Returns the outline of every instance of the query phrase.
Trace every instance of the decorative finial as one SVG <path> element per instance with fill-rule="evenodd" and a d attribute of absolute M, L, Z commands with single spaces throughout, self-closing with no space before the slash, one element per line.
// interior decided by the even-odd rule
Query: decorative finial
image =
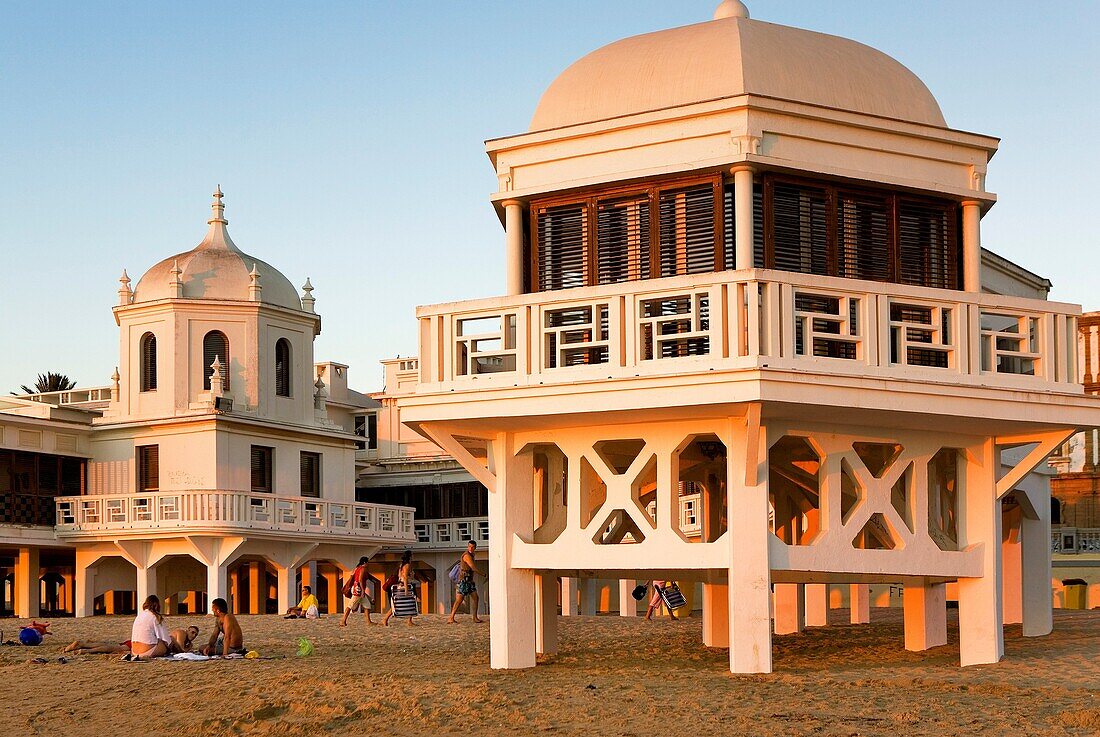
<path fill-rule="evenodd" d="M 306 312 L 315 312 L 315 298 L 311 295 L 314 289 L 308 276 L 305 284 L 302 286 L 303 294 L 301 299 L 303 308 Z"/>
<path fill-rule="evenodd" d="M 182 271 L 179 267 L 178 263 L 178 259 L 174 259 L 172 269 L 170 270 L 171 280 L 169 284 L 172 298 L 183 298 L 183 284 L 181 279 Z"/>
<path fill-rule="evenodd" d="M 213 370 L 210 378 L 210 389 L 212 396 L 219 397 L 223 395 L 224 389 L 224 380 L 220 358 L 216 353 L 215 357 L 210 367 Z"/>
<path fill-rule="evenodd" d="M 219 184 L 213 194 L 213 201 L 211 205 L 213 216 L 208 222 L 210 224 L 216 223 L 227 224 L 228 221 L 224 218 L 224 204 L 222 201 L 223 195 Z"/>
<path fill-rule="evenodd" d="M 326 390 L 326 385 L 319 374 L 314 384 L 315 389 L 314 396 L 315 412 L 318 419 L 325 419 L 327 416 L 327 410 L 326 401 L 328 394 Z"/>
<path fill-rule="evenodd" d="M 125 305 L 130 304 L 133 294 L 130 285 L 131 281 L 125 269 L 123 269 L 121 277 L 119 279 L 120 286 L 118 290 L 119 302 L 120 305 Z"/>
<path fill-rule="evenodd" d="M 249 286 L 249 301 L 260 301 L 260 293 L 263 287 L 259 282 L 260 276 L 255 262 L 249 274 L 250 283 Z"/>
<path fill-rule="evenodd" d="M 715 20 L 729 18 L 743 18 L 748 19 L 750 16 L 747 6 L 739 0 L 722 0 L 715 12 L 713 18 Z"/>
<path fill-rule="evenodd" d="M 111 376 L 112 383 L 111 386 L 111 402 L 118 402 L 120 394 L 120 374 L 117 366 L 116 366 Z"/>

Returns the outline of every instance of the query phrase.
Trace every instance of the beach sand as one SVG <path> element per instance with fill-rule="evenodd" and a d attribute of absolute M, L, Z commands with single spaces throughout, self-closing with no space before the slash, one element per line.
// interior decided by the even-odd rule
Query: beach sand
<path fill-rule="evenodd" d="M 132 620 L 121 617 L 53 620 L 52 634 L 40 648 L 0 647 L 0 735 L 249 735 L 460 734 L 484 735 L 569 734 L 620 735 L 688 734 L 873 736 L 962 735 L 1100 735 L 1100 611 L 1056 611 L 1054 635 L 1023 639 L 1019 625 L 1006 627 L 1006 660 L 995 665 L 959 669 L 956 612 L 950 612 L 950 644 L 921 654 L 904 651 L 900 611 L 877 609 L 870 625 L 849 626 L 846 609 L 832 611 L 832 626 L 774 639 L 775 674 L 737 677 L 728 673 L 726 651 L 701 647 L 701 619 L 650 622 L 609 616 L 560 619 L 560 652 L 529 671 L 495 672 L 488 669 L 488 624 L 475 625 L 465 616 L 459 625 L 447 625 L 440 616 L 421 617 L 419 626 L 366 627 L 359 616 L 344 630 L 333 616 L 314 621 L 287 621 L 274 616 L 241 616 L 247 644 L 272 660 L 124 663 L 115 655 L 80 656 L 58 664 L 58 650 L 73 639 L 125 640 Z M 308 636 L 317 646 L 313 657 L 295 658 L 298 636 Z M 173 627 L 195 623 L 209 633 L 210 617 L 174 617 Z M 21 620 L 0 620 L 5 639 L 15 639 Z M 25 662 L 37 655 L 52 659 L 45 665 Z"/>

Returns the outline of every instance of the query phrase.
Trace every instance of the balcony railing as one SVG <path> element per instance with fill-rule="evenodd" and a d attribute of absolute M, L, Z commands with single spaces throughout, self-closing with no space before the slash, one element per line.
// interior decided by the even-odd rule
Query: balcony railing
<path fill-rule="evenodd" d="M 489 547 L 489 526 L 487 517 L 475 517 L 473 518 L 457 518 L 418 520 L 414 522 L 416 541 L 414 547 L 421 549 L 463 549 L 472 539 L 480 547 Z"/>
<path fill-rule="evenodd" d="M 93 495 L 56 497 L 56 531 L 59 536 L 76 536 L 113 531 L 137 531 L 183 529 L 199 529 L 271 531 L 317 535 L 327 535 L 413 542 L 413 508 L 354 502 L 338 502 L 312 498 L 275 496 L 270 494 L 229 491 L 174 491 L 118 495 Z"/>
<path fill-rule="evenodd" d="M 1100 528 L 1078 528 L 1062 527 L 1051 530 L 1051 549 L 1053 553 L 1062 554 L 1100 554 Z"/>
<path fill-rule="evenodd" d="M 658 279 L 420 307 L 420 391 L 443 391 L 487 385 L 520 386 L 674 373 L 762 368 L 793 369 L 1029 389 L 1080 391 L 1076 358 L 1076 306 L 1040 300 L 835 278 L 769 270 L 741 270 Z"/>

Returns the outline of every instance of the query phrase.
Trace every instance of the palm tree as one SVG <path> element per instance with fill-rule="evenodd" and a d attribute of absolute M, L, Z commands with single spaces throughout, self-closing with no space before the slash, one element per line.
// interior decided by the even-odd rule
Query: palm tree
<path fill-rule="evenodd" d="M 39 374 L 33 388 L 26 385 L 21 386 L 22 393 L 26 394 L 65 391 L 75 388 L 76 383 L 63 374 L 51 372 L 43 374 Z M 12 392 L 13 395 L 17 393 Z"/>

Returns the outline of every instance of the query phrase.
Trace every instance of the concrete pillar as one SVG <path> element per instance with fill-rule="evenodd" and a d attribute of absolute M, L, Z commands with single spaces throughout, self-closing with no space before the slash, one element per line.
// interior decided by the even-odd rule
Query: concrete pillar
<path fill-rule="evenodd" d="M 39 549 L 35 547 L 25 547 L 18 550 L 14 573 L 15 595 L 15 616 L 22 618 L 31 618 L 40 616 L 40 562 Z"/>
<path fill-rule="evenodd" d="M 198 592 L 189 589 L 184 597 L 184 603 L 188 614 L 196 614 L 200 613 Z"/>
<path fill-rule="evenodd" d="M 517 295 L 523 293 L 523 203 L 517 200 L 505 200 L 502 204 L 505 211 L 506 243 L 506 287 L 508 295 Z"/>
<path fill-rule="evenodd" d="M 1052 575 L 1052 563 L 1050 545 L 1051 538 L 1049 488 L 1045 494 L 1038 494 L 1038 504 L 1034 504 L 1038 518 L 1022 517 L 1020 533 L 1022 609 L 1023 635 L 1028 637 L 1043 636 L 1051 633 L 1053 627 L 1051 583 Z"/>
<path fill-rule="evenodd" d="M 981 544 L 982 576 L 973 578 L 958 579 L 960 660 L 962 666 L 998 662 L 1003 656 L 1004 648 L 1001 615 L 1001 503 L 996 494 L 996 471 L 1000 464 L 993 439 L 989 439 L 963 456 L 965 460 L 962 477 L 960 507 L 960 549 Z"/>
<path fill-rule="evenodd" d="M 314 593 L 317 593 L 319 580 L 318 573 L 318 566 L 317 561 L 311 561 L 301 566 L 299 570 L 301 578 L 301 586 L 309 585 Z"/>
<path fill-rule="evenodd" d="M 277 613 L 282 614 L 297 603 L 295 587 L 295 569 L 290 567 L 276 567 L 276 573 L 277 583 L 276 587 Z M 265 609 L 261 609 L 259 613 L 265 613 Z"/>
<path fill-rule="evenodd" d="M 981 292 L 981 253 L 980 230 L 981 208 L 980 203 L 976 201 L 964 201 L 962 205 L 962 233 L 964 290 L 971 292 Z"/>
<path fill-rule="evenodd" d="M 728 507 L 730 558 L 732 564 L 728 574 L 728 608 L 730 623 L 730 670 L 735 673 L 770 673 L 772 669 L 772 654 L 770 608 L 770 582 L 767 472 L 754 453 L 748 452 L 749 462 L 757 465 L 746 470 L 742 463 L 743 456 L 731 450 L 727 460 L 727 476 L 731 481 L 727 501 Z"/>
<path fill-rule="evenodd" d="M 489 522 L 493 534 L 489 545 L 488 566 L 489 573 L 488 590 L 492 610 L 490 629 L 490 667 L 494 669 L 513 669 L 533 667 L 536 663 L 535 576 L 532 571 L 516 569 L 511 566 L 513 538 L 518 535 L 527 539 L 533 532 L 532 460 L 530 455 L 515 456 L 512 436 L 500 432 L 490 445 L 490 469 L 496 476 L 496 488 L 490 490 L 488 502 Z"/>
<path fill-rule="evenodd" d="M 536 618 L 536 653 L 545 655 L 557 653 L 558 643 L 558 602 L 559 590 L 557 578 L 552 574 L 544 574 L 536 577 L 536 586 L 535 590 L 536 598 L 535 610 Z"/>
<path fill-rule="evenodd" d="M 924 585 L 916 584 L 905 584 L 903 591 L 904 639 L 906 650 L 919 651 L 947 644 L 946 587 L 946 583 Z"/>
<path fill-rule="evenodd" d="M 576 578 L 568 577 L 561 577 L 561 612 L 562 616 L 576 616 L 578 613 L 577 600 L 578 602 L 578 582 Z"/>
<path fill-rule="evenodd" d="M 82 555 L 78 551 L 77 555 L 74 575 L 75 581 L 75 617 L 90 617 L 94 611 L 94 580 L 95 574 L 94 561 L 90 556 Z"/>
<path fill-rule="evenodd" d="M 72 573 L 63 573 L 62 576 L 64 588 L 64 607 L 66 612 L 75 615 L 75 575 Z"/>
<path fill-rule="evenodd" d="M 232 613 L 237 614 L 241 614 L 241 609 L 242 597 L 240 587 L 240 570 L 239 567 L 229 572 L 228 589 L 228 595 L 227 602 L 229 603 Z"/>
<path fill-rule="evenodd" d="M 327 614 L 334 614 L 342 613 L 343 609 L 342 594 L 342 589 L 340 585 L 340 570 L 338 566 L 332 565 L 327 572 Z M 422 605 L 427 613 L 428 607 L 426 600 Z"/>
<path fill-rule="evenodd" d="M 579 581 L 580 595 L 580 614 L 583 616 L 594 616 L 597 614 L 598 592 L 595 579 L 589 578 L 584 578 Z"/>
<path fill-rule="evenodd" d="M 227 594 L 227 566 L 216 564 L 207 564 L 207 586 L 206 590 L 207 598 L 207 608 L 208 614 L 213 602 L 216 598 L 226 599 Z"/>
<path fill-rule="evenodd" d="M 799 633 L 803 630 L 805 619 L 805 596 L 802 584 L 778 583 L 774 586 L 774 631 L 776 635 L 794 634 Z"/>
<path fill-rule="evenodd" d="M 736 269 L 744 269 L 753 268 L 754 263 L 753 252 L 754 227 L 753 216 L 753 185 L 754 171 L 752 167 L 747 165 L 740 165 L 731 170 L 734 176 L 735 264 Z"/>
<path fill-rule="evenodd" d="M 850 609 L 850 622 L 853 624 L 868 624 L 870 621 L 870 590 L 868 584 L 851 584 L 849 589 Z"/>
<path fill-rule="evenodd" d="M 454 601 L 454 585 L 448 577 L 449 571 L 454 563 L 437 563 L 435 569 L 436 587 L 435 604 L 437 614 L 449 614 Z"/>
<path fill-rule="evenodd" d="M 1002 516 L 1002 524 L 1006 529 L 1002 530 L 1003 540 L 1001 544 L 1002 564 L 1002 620 L 1004 624 L 1022 624 L 1023 618 L 1022 549 L 1020 532 L 1021 516 L 1021 509 L 1016 507 Z"/>
<path fill-rule="evenodd" d="M 261 614 L 265 613 L 265 597 L 264 593 L 266 589 L 266 568 L 264 564 L 256 561 L 248 562 L 249 580 L 249 614 Z"/>
<path fill-rule="evenodd" d="M 829 599 L 828 584 L 818 584 L 814 583 L 804 585 L 805 599 L 805 623 L 807 627 L 822 627 L 828 624 Z"/>
<path fill-rule="evenodd" d="M 702 590 L 703 643 L 705 647 L 729 648 L 730 619 L 729 614 L 729 594 L 728 585 L 703 583 Z"/>
<path fill-rule="evenodd" d="M 155 566 L 136 566 L 136 604 L 138 611 L 141 611 L 142 606 L 149 595 L 157 593 L 157 571 Z"/>
<path fill-rule="evenodd" d="M 636 617 L 638 613 L 637 610 L 638 603 L 633 597 L 632 592 L 636 585 L 636 581 L 631 579 L 621 579 L 619 582 L 619 615 L 622 617 Z"/>

